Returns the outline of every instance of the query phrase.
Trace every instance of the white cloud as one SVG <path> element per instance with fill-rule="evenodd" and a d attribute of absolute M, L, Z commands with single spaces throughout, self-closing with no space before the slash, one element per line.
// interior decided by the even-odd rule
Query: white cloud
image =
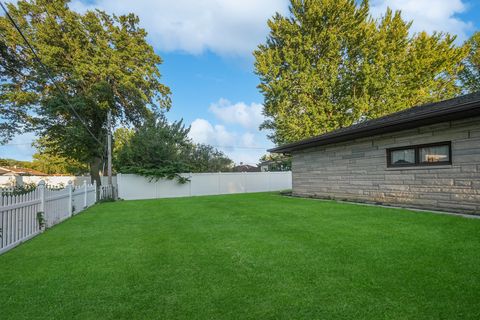
<path fill-rule="evenodd" d="M 243 162 L 249 164 L 256 164 L 261 156 L 266 153 L 266 149 L 271 147 L 271 143 L 268 142 L 264 133 L 259 131 L 253 132 L 237 132 L 229 131 L 224 125 L 213 125 L 207 120 L 199 118 L 192 122 L 189 134 L 189 138 L 198 143 L 202 143 L 211 145 L 222 151 L 237 163 Z"/>
<path fill-rule="evenodd" d="M 132 12 L 136 13 L 141 19 L 141 24 L 149 34 L 149 39 L 157 49 L 168 51 L 178 50 L 193 54 L 199 54 L 207 50 L 223 55 L 251 56 L 251 52 L 256 48 L 258 44 L 263 43 L 268 32 L 267 20 L 277 12 L 288 16 L 288 0 L 178 0 L 174 1 L 166 0 L 137 0 L 133 2 L 128 0 L 95 0 L 87 3 L 83 0 L 73 0 L 70 6 L 75 10 L 82 12 L 88 9 L 98 8 L 112 13 L 121 14 Z M 373 0 L 371 4 L 371 11 L 374 17 L 379 17 L 384 14 L 387 6 L 395 10 L 402 10 L 404 18 L 415 21 L 412 26 L 412 32 L 424 31 L 431 32 L 435 30 L 446 31 L 458 35 L 459 41 L 465 40 L 469 30 L 473 29 L 473 24 L 460 19 L 455 15 L 468 9 L 465 0 Z"/>
<path fill-rule="evenodd" d="M 197 143 L 209 144 L 217 147 L 222 146 L 234 146 L 236 138 L 235 134 L 228 132 L 226 128 L 222 125 L 217 125 L 213 126 L 210 122 L 204 119 L 200 119 L 193 120 L 189 134 L 189 137 Z"/>
<path fill-rule="evenodd" d="M 242 102 L 237 103 L 233 104 L 229 101 L 222 98 L 217 102 L 210 105 L 209 110 L 214 113 L 217 118 L 223 122 L 229 124 L 238 124 L 245 128 L 254 129 L 258 129 L 259 125 L 264 121 L 264 117 L 262 113 L 263 105 L 256 103 L 252 103 L 248 105 Z"/>
<path fill-rule="evenodd" d="M 461 42 L 467 39 L 468 31 L 473 28 L 473 24 L 460 19 L 456 15 L 469 9 L 465 1 L 459 0 L 377 0 L 371 2 L 371 12 L 373 16 L 377 18 L 383 15 L 388 7 L 394 10 L 401 10 L 403 18 L 407 20 L 414 20 L 410 31 L 415 32 L 425 31 L 429 33 L 436 31 L 448 32 L 452 34 L 458 35 L 458 41 Z"/>
<path fill-rule="evenodd" d="M 282 0 L 192 0 L 178 0 L 174 1 L 166 0 L 138 0 L 134 1 L 124 0 L 96 0 L 91 3 L 86 4 L 80 0 L 74 0 L 71 4 L 72 8 L 78 11 L 95 8 L 118 14 L 133 12 L 140 17 L 142 26 L 148 31 L 150 40 L 154 43 L 156 48 L 167 51 L 179 50 L 195 54 L 208 50 L 223 55 L 234 55 L 249 56 L 259 43 L 263 42 L 268 31 L 267 20 L 277 12 L 288 13 L 288 0 Z"/>

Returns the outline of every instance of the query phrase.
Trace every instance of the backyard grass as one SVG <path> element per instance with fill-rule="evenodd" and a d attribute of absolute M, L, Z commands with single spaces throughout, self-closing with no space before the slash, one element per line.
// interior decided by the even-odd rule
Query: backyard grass
<path fill-rule="evenodd" d="M 344 319 L 480 319 L 480 220 L 460 217 L 286 197 L 271 193 L 251 194 L 139 201 L 123 201 L 97 205 L 0 257 L 0 319 Z"/>

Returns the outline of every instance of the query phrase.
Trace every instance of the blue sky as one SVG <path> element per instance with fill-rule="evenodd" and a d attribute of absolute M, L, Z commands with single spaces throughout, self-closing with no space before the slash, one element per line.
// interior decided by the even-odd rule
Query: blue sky
<path fill-rule="evenodd" d="M 126 0 L 74 0 L 70 6 L 79 12 L 96 7 L 119 14 L 133 12 L 140 16 L 142 26 L 149 32 L 149 41 L 165 62 L 160 68 L 164 81 L 172 90 L 173 106 L 167 117 L 172 120 L 182 119 L 192 127 L 190 135 L 193 140 L 214 145 L 225 152 L 237 162 L 256 163 L 258 159 L 272 143 L 266 138 L 266 133 L 257 129 L 263 119 L 261 103 L 263 99 L 257 88 L 258 79 L 253 72 L 253 59 L 251 53 L 259 43 L 263 42 L 268 32 L 266 21 L 276 12 L 287 14 L 288 0 L 175 0 L 137 0 L 133 2 Z M 475 31 L 480 29 L 480 0 L 372 0 L 371 13 L 377 17 L 384 13 L 387 6 L 401 10 L 405 18 L 414 20 L 412 32 L 423 30 L 430 32 L 437 30 L 457 34 L 459 44 Z M 34 135 L 17 136 L 8 146 L 0 146 L 0 156 L 25 160 L 30 160 L 35 150 L 29 145 Z"/>

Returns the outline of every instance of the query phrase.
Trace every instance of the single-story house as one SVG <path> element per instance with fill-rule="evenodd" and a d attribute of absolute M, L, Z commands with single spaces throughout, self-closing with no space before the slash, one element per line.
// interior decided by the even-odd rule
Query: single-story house
<path fill-rule="evenodd" d="M 268 151 L 293 155 L 292 164 L 293 194 L 299 196 L 353 201 L 437 210 L 480 214 L 480 92 L 448 100 L 415 107 L 376 119 L 363 122 L 318 136 L 280 146 Z"/>

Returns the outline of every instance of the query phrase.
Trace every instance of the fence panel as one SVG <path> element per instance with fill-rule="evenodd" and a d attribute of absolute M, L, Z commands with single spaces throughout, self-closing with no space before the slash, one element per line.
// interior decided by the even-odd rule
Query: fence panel
<path fill-rule="evenodd" d="M 149 179 L 141 176 L 129 174 L 120 174 L 117 176 L 118 190 L 118 197 L 127 200 L 193 196 L 255 192 L 275 191 L 291 189 L 292 185 L 292 177 L 291 172 L 244 172 L 242 173 L 199 173 L 181 174 L 185 177 L 188 177 L 190 181 L 185 184 L 180 184 L 174 180 L 169 180 L 161 179 L 157 181 L 149 181 Z"/>
<path fill-rule="evenodd" d="M 73 213 L 77 213 L 96 203 L 97 198 L 95 185 L 85 183 L 81 186 L 75 187 L 70 183 L 66 188 L 58 189 L 50 188 L 45 185 L 45 182 L 41 181 L 36 189 L 18 194 L 12 189 L 0 189 L 0 254 L 9 250 L 21 243 L 42 232 L 41 220 L 43 220 L 44 226 L 49 228 L 59 223 L 72 216 Z M 114 193 L 114 187 L 110 192 Z"/>
<path fill-rule="evenodd" d="M 219 184 L 219 194 L 242 193 L 246 192 L 245 185 L 245 177 L 246 173 L 222 173 L 218 174 Z"/>
<path fill-rule="evenodd" d="M 70 210 L 69 206 L 70 204 L 69 187 L 57 190 L 53 189 L 45 189 L 45 210 L 44 215 L 46 227 L 51 227 L 56 224 L 57 224 L 70 217 Z"/>
<path fill-rule="evenodd" d="M 96 203 L 97 199 L 97 192 L 96 185 L 94 184 L 89 184 L 87 185 L 86 194 L 86 207 L 84 208 L 87 208 L 91 206 Z"/>
<path fill-rule="evenodd" d="M 189 184 L 191 189 L 191 193 L 189 194 L 196 195 L 215 195 L 220 194 L 220 174 L 215 177 L 209 174 L 192 174 L 191 180 Z M 195 176 L 195 178 L 192 177 Z"/>
<path fill-rule="evenodd" d="M 82 211 L 84 207 L 84 187 L 82 186 L 76 186 L 72 191 L 72 214 L 76 214 Z"/>
<path fill-rule="evenodd" d="M 249 179 L 245 179 L 244 184 L 245 188 L 245 192 L 263 192 L 270 191 L 272 187 L 270 181 L 271 183 L 271 176 L 276 173 L 274 172 L 269 172 L 268 176 L 263 174 L 264 173 L 259 172 L 257 173 L 252 173 L 249 177 Z M 285 188 L 283 189 L 287 189 L 289 188 Z"/>
<path fill-rule="evenodd" d="M 99 200 L 114 200 L 117 198 L 116 189 L 113 185 L 102 185 L 100 188 L 99 196 Z"/>
<path fill-rule="evenodd" d="M 80 186 L 74 186 L 72 193 L 72 200 L 73 214 L 76 214 L 82 211 L 92 205 L 96 202 L 96 192 L 95 185 L 91 185 L 84 182 L 84 184 Z"/>
<path fill-rule="evenodd" d="M 40 194 L 38 189 L 37 189 L 25 194 L 13 195 L 2 193 L 1 199 L 0 214 L 0 254 L 9 250 L 24 241 L 34 236 L 40 232 L 37 216 L 37 212 L 39 212 L 41 203 Z"/>

